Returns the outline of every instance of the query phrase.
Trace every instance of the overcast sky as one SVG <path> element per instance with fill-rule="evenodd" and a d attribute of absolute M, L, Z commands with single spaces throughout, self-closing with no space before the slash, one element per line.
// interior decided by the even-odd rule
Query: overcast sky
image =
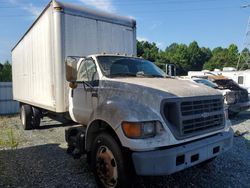
<path fill-rule="evenodd" d="M 131 17 L 137 20 L 137 36 L 138 40 L 146 40 L 155 42 L 159 48 L 163 49 L 167 46 L 174 42 L 188 44 L 195 40 L 202 46 L 213 48 L 219 46 L 226 47 L 233 42 L 238 45 L 240 49 L 243 47 L 244 37 L 249 15 L 250 17 L 250 8 L 240 8 L 240 6 L 250 3 L 250 1 L 238 0 L 61 0 L 64 2 L 73 3 L 82 6 L 86 6 L 115 14 Z M 0 0 L 0 62 L 7 60 L 11 60 L 11 49 L 34 21 L 44 7 L 48 4 L 49 0 Z"/>

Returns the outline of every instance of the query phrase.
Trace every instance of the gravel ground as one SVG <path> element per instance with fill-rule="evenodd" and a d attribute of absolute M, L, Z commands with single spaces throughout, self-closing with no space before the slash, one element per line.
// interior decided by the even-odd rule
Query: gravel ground
<path fill-rule="evenodd" d="M 1 130 L 5 131 L 11 129 L 13 130 L 15 140 L 18 144 L 16 148 L 12 149 L 7 146 L 0 145 L 0 187 L 78 187 L 96 187 L 94 178 L 88 167 L 85 156 L 77 161 L 66 154 L 66 144 L 64 138 L 64 130 L 70 125 L 64 125 L 58 122 L 46 118 L 42 121 L 42 125 L 39 130 L 23 131 L 21 125 L 19 117 L 0 117 L 0 139 L 5 136 Z M 239 137 L 235 137 L 233 149 L 216 158 L 214 162 L 204 167 L 194 167 L 175 174 L 170 176 L 139 178 L 140 187 L 250 187 L 250 112 L 244 112 L 232 121 L 232 127 Z"/>

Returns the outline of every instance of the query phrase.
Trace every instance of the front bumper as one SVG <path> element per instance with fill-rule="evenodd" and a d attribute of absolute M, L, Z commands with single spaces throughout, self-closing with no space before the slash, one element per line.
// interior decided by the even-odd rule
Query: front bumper
<path fill-rule="evenodd" d="M 211 137 L 210 137 L 190 143 L 168 149 L 144 152 L 136 152 L 132 153 L 132 157 L 135 169 L 138 175 L 168 175 L 200 163 L 216 156 L 228 150 L 232 147 L 233 141 L 233 132 L 232 130 L 229 132 L 224 132 Z"/>
<path fill-rule="evenodd" d="M 234 112 L 240 112 L 248 109 L 249 107 L 250 109 L 250 100 L 249 102 L 237 103 L 232 105 L 228 105 L 228 110 Z"/>

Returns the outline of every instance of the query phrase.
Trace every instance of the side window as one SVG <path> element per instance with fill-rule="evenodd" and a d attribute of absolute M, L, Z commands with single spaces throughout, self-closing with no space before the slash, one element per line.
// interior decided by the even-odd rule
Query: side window
<path fill-rule="evenodd" d="M 99 80 L 98 74 L 95 63 L 94 62 L 92 59 L 87 59 L 82 61 L 80 67 L 79 66 L 77 77 L 77 81 L 82 81 L 87 82 L 92 85 L 95 86 L 97 86 L 99 82 L 98 80 Z"/>
<path fill-rule="evenodd" d="M 77 81 L 88 81 L 88 77 L 87 72 L 86 65 L 85 61 L 82 61 L 78 70 L 77 77 Z"/>

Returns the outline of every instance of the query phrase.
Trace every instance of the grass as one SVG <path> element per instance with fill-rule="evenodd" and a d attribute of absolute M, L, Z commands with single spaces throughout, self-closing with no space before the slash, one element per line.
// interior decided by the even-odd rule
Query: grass
<path fill-rule="evenodd" d="M 13 149 L 14 148 L 16 148 L 18 144 L 14 137 L 13 131 L 12 129 L 2 128 L 0 130 L 0 148 L 9 148 L 9 147 Z"/>

